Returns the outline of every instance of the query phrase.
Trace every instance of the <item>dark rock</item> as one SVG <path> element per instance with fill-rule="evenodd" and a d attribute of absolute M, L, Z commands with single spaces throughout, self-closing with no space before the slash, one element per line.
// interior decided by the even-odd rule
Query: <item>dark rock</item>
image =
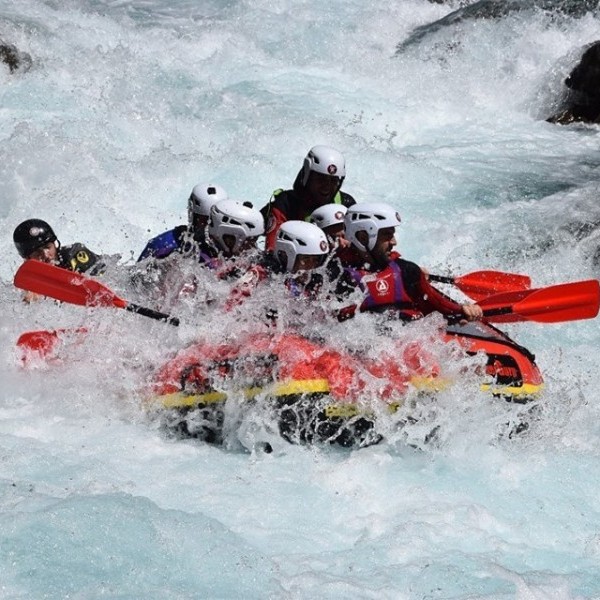
<path fill-rule="evenodd" d="M 452 0 L 429 0 L 430 3 L 443 4 L 447 4 L 451 3 L 455 6 L 458 5 L 459 7 L 463 7 L 473 3 L 478 0 L 459 0 L 459 2 L 456 2 Z"/>
<path fill-rule="evenodd" d="M 566 124 L 574 122 L 595 123 L 600 123 L 600 40 L 586 46 L 580 60 L 571 72 L 564 82 L 567 90 L 562 101 L 561 109 L 555 114 L 546 120 L 552 123 Z"/>
<path fill-rule="evenodd" d="M 576 17 L 581 17 L 589 12 L 600 10 L 600 0 L 481 0 L 462 7 L 450 13 L 441 19 L 414 29 L 407 39 L 396 46 L 398 54 L 411 45 L 418 43 L 423 39 L 436 32 L 444 27 L 453 26 L 465 20 L 476 19 L 499 19 L 513 12 L 536 9 Z"/>
<path fill-rule="evenodd" d="M 18 71 L 26 71 L 30 68 L 32 63 L 31 56 L 24 52 L 19 51 L 14 45 L 6 43 L 0 40 L 0 62 L 4 63 L 8 66 L 11 73 Z"/>

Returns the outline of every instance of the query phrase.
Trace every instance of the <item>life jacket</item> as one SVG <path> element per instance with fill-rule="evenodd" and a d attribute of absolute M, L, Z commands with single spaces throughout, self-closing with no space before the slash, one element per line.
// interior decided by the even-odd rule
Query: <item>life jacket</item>
<path fill-rule="evenodd" d="M 270 200 L 261 210 L 265 223 L 268 225 L 272 210 L 276 209 L 284 215 L 287 220 L 297 219 L 300 220 L 308 220 L 312 209 L 304 208 L 304 204 L 299 197 L 299 190 L 295 188 L 290 190 L 286 190 L 279 188 L 274 191 Z M 337 204 L 349 207 L 356 203 L 353 197 L 345 192 L 338 190 L 331 202 Z"/>
<path fill-rule="evenodd" d="M 176 251 L 186 257 L 191 256 L 195 256 L 201 265 L 211 270 L 218 270 L 224 261 L 219 257 L 219 252 L 217 248 L 208 241 L 199 241 L 195 239 L 187 226 L 182 225 L 165 232 L 153 238 L 149 241 L 138 259 L 138 262 L 147 258 L 163 259 L 169 256 Z"/>
<path fill-rule="evenodd" d="M 60 247 L 58 252 L 59 266 L 72 271 L 80 273 L 84 273 L 88 272 L 91 275 L 97 275 L 105 268 L 105 264 L 99 261 L 99 256 L 91 251 L 81 243 L 75 243 L 71 245 Z"/>
<path fill-rule="evenodd" d="M 423 317 L 423 313 L 416 308 L 414 300 L 409 296 L 404 282 L 400 265 L 394 259 L 382 271 L 376 272 L 346 266 L 344 270 L 359 286 L 365 292 L 366 296 L 360 307 L 360 311 L 381 312 L 391 309 L 398 311 L 398 317 L 404 320 L 412 320 Z"/>
<path fill-rule="evenodd" d="M 342 193 L 339 189 L 338 191 L 335 195 L 331 202 L 332 203 L 338 204 L 342 204 Z M 274 190 L 272 194 L 273 198 L 275 198 L 285 191 L 283 188 L 279 188 L 275 190 Z"/>
<path fill-rule="evenodd" d="M 137 260 L 137 263 L 147 258 L 164 259 L 175 251 L 180 251 L 184 243 L 184 235 L 187 231 L 185 224 L 163 233 L 149 240 L 146 246 Z"/>

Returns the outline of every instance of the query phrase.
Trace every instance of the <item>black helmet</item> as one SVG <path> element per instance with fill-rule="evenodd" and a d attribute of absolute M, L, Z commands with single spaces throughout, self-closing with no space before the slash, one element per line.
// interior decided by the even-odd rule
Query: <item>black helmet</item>
<path fill-rule="evenodd" d="M 48 223 L 39 219 L 28 219 L 17 226 L 13 234 L 14 243 L 21 257 L 26 258 L 34 251 L 45 246 L 51 242 L 55 242 L 57 238 L 54 232 Z"/>

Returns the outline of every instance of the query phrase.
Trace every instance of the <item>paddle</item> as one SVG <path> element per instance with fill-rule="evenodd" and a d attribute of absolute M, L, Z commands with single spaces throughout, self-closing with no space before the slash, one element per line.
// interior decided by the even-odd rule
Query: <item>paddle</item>
<path fill-rule="evenodd" d="M 119 297 L 110 289 L 98 281 L 81 274 L 38 261 L 32 260 L 26 260 L 19 268 L 14 279 L 14 285 L 19 288 L 56 299 L 60 301 L 83 306 L 93 307 L 97 306 L 122 308 L 128 311 L 168 323 L 175 326 L 179 326 L 179 319 L 171 316 L 127 301 Z"/>
<path fill-rule="evenodd" d="M 531 280 L 529 276 L 518 274 L 487 270 L 473 272 L 459 277 L 451 277 L 429 274 L 429 281 L 454 285 L 467 295 L 477 301 L 483 300 L 492 294 L 530 289 L 531 284 Z"/>
<path fill-rule="evenodd" d="M 600 282 L 596 280 L 585 280 L 576 282 L 561 284 L 533 290 L 524 290 L 494 295 L 478 303 L 484 311 L 484 319 L 495 322 L 511 322 L 532 321 L 546 323 L 551 323 L 595 318 L 598 314 L 600 307 Z"/>

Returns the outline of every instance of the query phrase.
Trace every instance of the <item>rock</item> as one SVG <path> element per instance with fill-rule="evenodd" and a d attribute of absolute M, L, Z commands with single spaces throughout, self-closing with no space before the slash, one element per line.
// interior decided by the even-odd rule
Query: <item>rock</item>
<path fill-rule="evenodd" d="M 562 14 L 574 17 L 580 17 L 591 11 L 597 11 L 600 7 L 600 0 L 481 0 L 462 7 L 450 13 L 441 19 L 414 29 L 407 39 L 396 46 L 398 54 L 411 45 L 415 44 L 444 27 L 453 26 L 465 20 L 474 19 L 499 19 L 513 12 L 538 9 Z"/>
<path fill-rule="evenodd" d="M 561 109 L 555 114 L 546 120 L 551 123 L 566 124 L 574 122 L 595 123 L 600 123 L 600 41 L 596 41 L 586 46 L 580 60 L 571 72 L 564 82 L 567 90 L 563 99 Z"/>
<path fill-rule="evenodd" d="M 0 61 L 4 63 L 8 66 L 11 73 L 18 71 L 26 71 L 30 68 L 32 63 L 31 56 L 25 52 L 21 52 L 13 45 L 0 40 Z"/>
<path fill-rule="evenodd" d="M 430 3 L 442 4 L 446 4 L 451 3 L 455 6 L 457 3 L 452 0 L 429 0 Z M 459 0 L 458 3 L 458 7 L 463 7 L 473 3 L 473 2 L 478 0 Z"/>

